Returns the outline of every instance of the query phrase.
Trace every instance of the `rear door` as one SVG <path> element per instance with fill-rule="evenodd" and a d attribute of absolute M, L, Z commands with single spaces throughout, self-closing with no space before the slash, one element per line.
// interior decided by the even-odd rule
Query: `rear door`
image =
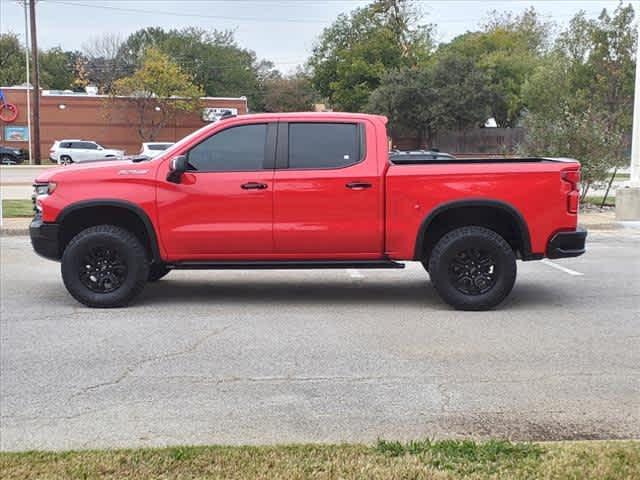
<path fill-rule="evenodd" d="M 303 257 L 307 259 L 366 259 L 381 258 L 383 251 L 383 184 L 377 170 L 375 138 L 366 139 L 366 122 L 329 122 L 305 121 L 301 122 L 279 122 L 274 185 L 274 244 L 276 253 L 284 257 Z"/>

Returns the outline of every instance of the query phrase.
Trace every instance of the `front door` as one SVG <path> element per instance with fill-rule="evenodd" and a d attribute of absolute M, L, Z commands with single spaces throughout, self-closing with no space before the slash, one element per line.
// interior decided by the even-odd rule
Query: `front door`
<path fill-rule="evenodd" d="M 274 142 L 267 140 L 268 136 L 275 138 L 275 124 L 255 123 L 231 127 L 217 132 L 190 149 L 187 153 L 189 169 L 182 177 L 181 183 L 161 182 L 158 191 L 158 214 L 163 244 L 171 260 L 258 259 L 273 253 L 273 158 Z"/>

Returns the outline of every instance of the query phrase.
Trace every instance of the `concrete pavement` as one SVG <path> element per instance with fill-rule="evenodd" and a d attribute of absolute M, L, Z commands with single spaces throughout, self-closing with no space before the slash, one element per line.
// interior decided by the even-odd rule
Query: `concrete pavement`
<path fill-rule="evenodd" d="M 391 270 L 173 272 L 156 284 L 148 285 L 138 302 L 126 309 L 90 310 L 76 303 L 63 289 L 58 264 L 35 257 L 26 237 L 1 237 L 0 404 L 0 448 L 5 450 L 148 446 L 176 444 L 373 441 L 379 437 L 405 439 L 430 436 L 496 436 L 516 439 L 613 438 L 640 438 L 640 234 L 635 230 L 591 234 L 587 255 L 564 261 L 519 263 L 519 278 L 512 294 L 501 308 L 492 312 L 455 312 L 440 302 L 420 265 L 411 263 L 405 271 Z"/>

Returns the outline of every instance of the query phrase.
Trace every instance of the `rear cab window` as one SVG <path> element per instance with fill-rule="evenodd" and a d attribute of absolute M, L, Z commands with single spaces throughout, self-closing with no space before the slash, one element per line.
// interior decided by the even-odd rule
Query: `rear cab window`
<path fill-rule="evenodd" d="M 330 123 L 310 122 L 300 123 L 290 122 L 288 126 L 288 169 L 336 169 L 348 167 L 359 163 L 364 157 L 364 130 L 363 125 L 356 123 Z"/>

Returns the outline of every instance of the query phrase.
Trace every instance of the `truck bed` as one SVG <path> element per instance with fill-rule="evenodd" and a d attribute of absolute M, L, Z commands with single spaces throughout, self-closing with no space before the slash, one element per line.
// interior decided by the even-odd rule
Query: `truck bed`
<path fill-rule="evenodd" d="M 531 230 L 531 255 L 543 255 L 549 240 L 556 231 L 577 229 L 577 214 L 567 212 L 567 189 L 561 178 L 563 171 L 578 169 L 580 164 L 574 160 L 561 158 L 530 157 L 532 158 L 519 158 L 439 160 L 407 165 L 390 164 L 387 169 L 385 196 L 387 253 L 391 259 L 407 259 L 414 246 L 414 236 L 427 216 L 453 204 L 461 206 L 467 203 L 490 202 L 501 205 L 525 219 Z"/>

